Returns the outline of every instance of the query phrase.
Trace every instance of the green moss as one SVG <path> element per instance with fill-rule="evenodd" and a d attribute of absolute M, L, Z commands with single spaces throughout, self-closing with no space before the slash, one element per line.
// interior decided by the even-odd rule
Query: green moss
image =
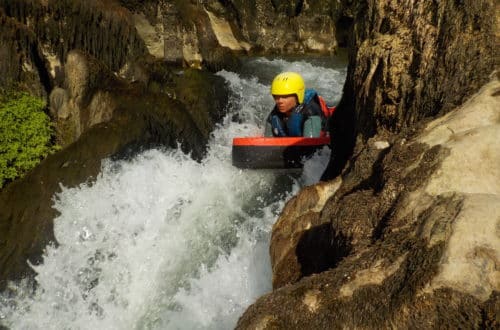
<path fill-rule="evenodd" d="M 52 127 L 48 116 L 44 113 L 45 103 L 42 99 L 31 96 L 25 93 L 16 93 L 7 95 L 0 96 L 0 188 L 7 182 L 11 181 L 21 176 L 38 164 L 40 161 L 50 153 L 55 151 L 58 147 L 51 145 Z"/>

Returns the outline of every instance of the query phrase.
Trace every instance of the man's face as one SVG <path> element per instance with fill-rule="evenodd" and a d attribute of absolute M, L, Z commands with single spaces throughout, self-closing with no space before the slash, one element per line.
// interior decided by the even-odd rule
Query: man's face
<path fill-rule="evenodd" d="M 298 103 L 297 98 L 295 94 L 292 94 L 288 95 L 273 95 L 273 97 L 279 111 L 282 113 L 286 114 L 290 112 Z"/>

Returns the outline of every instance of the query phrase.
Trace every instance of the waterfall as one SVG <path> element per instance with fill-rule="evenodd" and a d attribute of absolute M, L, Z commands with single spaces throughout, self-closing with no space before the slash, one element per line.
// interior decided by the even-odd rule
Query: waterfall
<path fill-rule="evenodd" d="M 317 182 L 328 161 L 330 151 L 326 147 L 309 160 L 301 173 L 265 170 L 241 170 L 231 166 L 231 141 L 234 136 L 256 135 L 262 133 L 264 120 L 274 103 L 268 91 L 272 77 L 280 71 L 291 70 L 302 73 L 308 87 L 316 88 L 332 104 L 339 100 L 346 74 L 345 63 L 296 60 L 255 58 L 247 60 L 239 73 L 223 71 L 217 73 L 226 79 L 233 93 L 227 115 L 211 136 L 207 156 L 198 163 L 179 150 L 150 149 L 129 160 L 103 162 L 101 172 L 95 181 L 72 188 L 64 188 L 54 198 L 54 207 L 60 214 L 54 221 L 54 232 L 59 245 L 46 247 L 42 265 L 32 266 L 36 273 L 36 288 L 23 282 L 10 284 L 9 290 L 0 295 L 0 323 L 13 329 L 232 329 L 245 309 L 261 295 L 271 290 L 271 273 L 268 249 L 271 228 L 286 201 L 302 187 Z"/>

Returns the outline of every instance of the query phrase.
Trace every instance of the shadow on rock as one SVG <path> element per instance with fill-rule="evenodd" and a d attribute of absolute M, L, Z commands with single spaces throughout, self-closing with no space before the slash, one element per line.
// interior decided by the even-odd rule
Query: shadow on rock
<path fill-rule="evenodd" d="M 351 246 L 350 242 L 346 237 L 340 233 L 336 235 L 333 234 L 329 223 L 326 223 L 312 228 L 303 233 L 297 245 L 296 252 L 297 258 L 301 268 L 301 272 L 302 276 L 308 276 L 312 274 L 319 273 L 334 267 L 345 257 L 350 254 Z"/>

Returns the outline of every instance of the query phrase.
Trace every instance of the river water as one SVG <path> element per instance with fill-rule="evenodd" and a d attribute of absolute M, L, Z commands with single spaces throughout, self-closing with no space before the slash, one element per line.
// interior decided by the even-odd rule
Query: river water
<path fill-rule="evenodd" d="M 59 246 L 46 248 L 43 265 L 35 266 L 37 287 L 35 291 L 23 283 L 11 283 L 9 293 L 0 294 L 0 324 L 15 329 L 232 329 L 245 309 L 261 295 L 271 290 L 271 273 L 268 249 L 271 228 L 286 201 L 302 187 L 317 182 L 328 161 L 329 149 L 325 147 L 306 163 L 302 172 L 291 173 L 265 170 L 239 170 L 231 166 L 231 141 L 234 136 L 256 135 L 262 132 L 264 119 L 274 103 L 269 93 L 270 83 L 275 74 L 285 70 L 297 71 L 303 75 L 307 86 L 314 88 L 331 103 L 339 101 L 346 74 L 345 59 L 277 59 L 248 58 L 238 73 L 222 71 L 217 74 L 227 79 L 233 94 L 226 117 L 213 133 L 206 158 L 201 162 L 196 162 L 178 150 L 150 149 L 127 161 L 105 161 L 96 182 L 69 189 L 65 188 L 54 199 L 54 206 L 61 214 L 54 220 L 54 230 Z"/>

